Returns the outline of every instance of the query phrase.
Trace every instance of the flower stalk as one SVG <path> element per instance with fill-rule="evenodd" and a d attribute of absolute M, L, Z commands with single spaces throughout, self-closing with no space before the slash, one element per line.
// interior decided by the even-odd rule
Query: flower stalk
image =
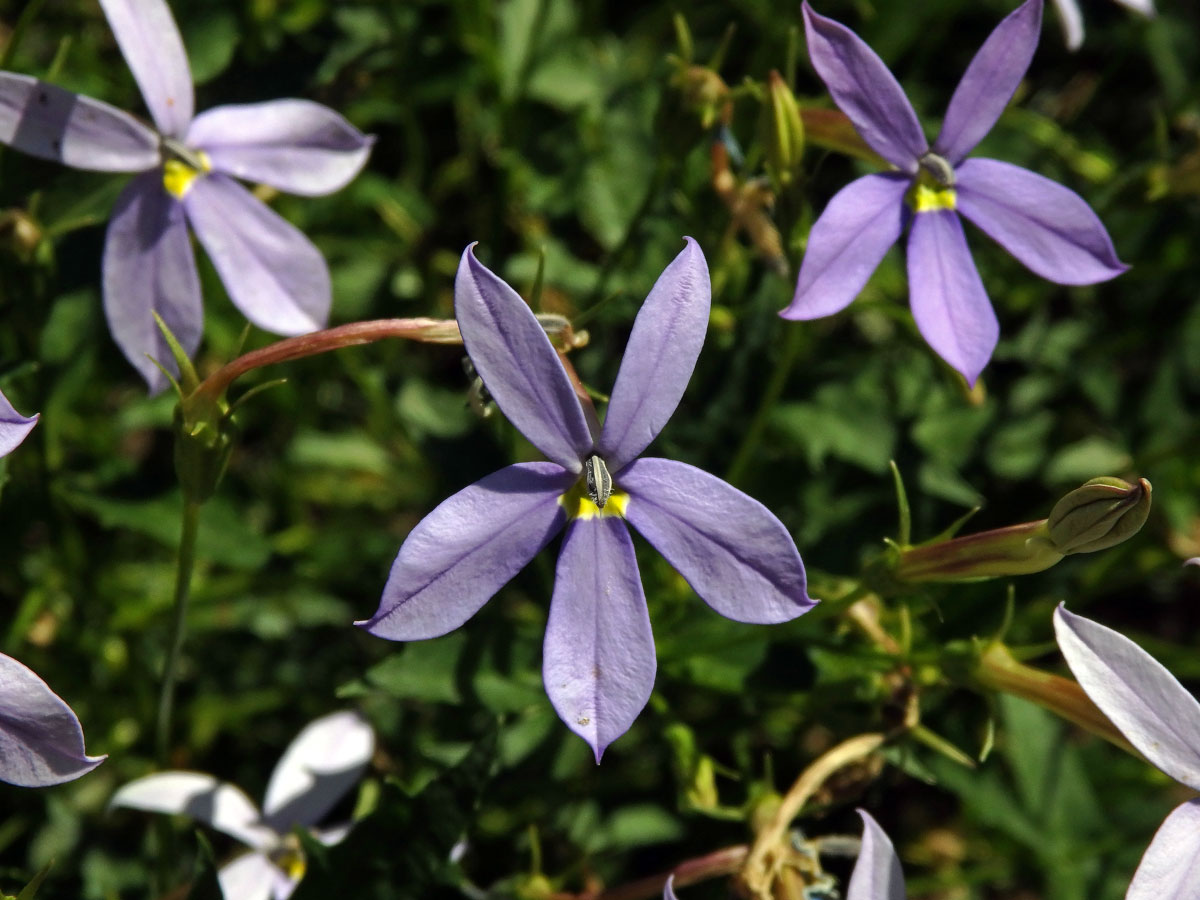
<path fill-rule="evenodd" d="M 1144 758 L 1129 742 L 1088 696 L 1076 681 L 1032 667 L 1017 660 L 1001 641 L 991 641 L 979 655 L 973 677 L 977 685 L 986 689 L 1010 694 L 1032 702 L 1106 740 L 1140 759 Z"/>

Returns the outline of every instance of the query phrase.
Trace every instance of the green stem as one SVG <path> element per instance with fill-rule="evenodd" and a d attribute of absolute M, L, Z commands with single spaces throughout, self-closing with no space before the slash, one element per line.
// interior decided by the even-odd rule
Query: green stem
<path fill-rule="evenodd" d="M 733 460 L 725 475 L 725 480 L 736 485 L 752 460 L 766 426 L 768 416 L 781 395 L 791 371 L 806 340 L 806 334 L 803 328 L 788 328 L 781 358 L 771 374 L 770 379 L 761 395 L 758 407 Z"/>
<path fill-rule="evenodd" d="M 160 767 L 166 766 L 170 742 L 171 726 L 179 662 L 186 632 L 186 616 L 195 561 L 195 555 L 201 502 L 185 497 L 182 514 L 182 527 L 176 573 L 170 644 L 162 675 L 158 707 L 156 731 L 156 761 Z"/>

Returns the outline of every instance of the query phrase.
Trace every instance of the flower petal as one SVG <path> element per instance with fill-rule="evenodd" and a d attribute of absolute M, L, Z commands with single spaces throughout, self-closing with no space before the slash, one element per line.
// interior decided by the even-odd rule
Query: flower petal
<path fill-rule="evenodd" d="M 294 825 L 315 825 L 360 779 L 374 751 L 376 737 L 371 727 L 358 712 L 340 711 L 311 721 L 290 744 L 274 769 L 266 791 L 263 807 L 265 823 L 279 833 L 289 832 Z"/>
<path fill-rule="evenodd" d="M 916 115 L 898 82 L 877 54 L 848 27 L 815 13 L 806 1 L 803 6 L 808 49 L 813 67 L 827 86 L 837 106 L 846 113 L 865 142 L 881 156 L 905 172 L 913 175 L 917 170 L 917 161 L 929 148 Z"/>
<path fill-rule="evenodd" d="M 559 358 L 536 317 L 515 291 L 476 259 L 471 244 L 463 253 L 455 282 L 455 310 L 466 349 L 480 377 L 504 414 L 547 458 L 573 473 L 580 473 L 582 460 L 591 452 L 593 441 L 582 408 Z"/>
<path fill-rule="evenodd" d="M 934 151 L 954 165 L 958 164 L 993 127 L 1016 90 L 1030 63 L 1039 38 L 1043 5 L 1041 0 L 1027 0 L 999 23 L 975 55 L 955 90 L 948 107 L 941 131 L 933 146 Z"/>
<path fill-rule="evenodd" d="M 114 794 L 109 803 L 110 807 L 124 807 L 154 812 L 188 815 L 256 849 L 270 847 L 279 836 L 261 822 L 259 811 L 247 795 L 238 787 L 204 773 L 181 771 L 167 771 L 146 776 L 125 784 Z"/>
<path fill-rule="evenodd" d="M 1082 15 L 1076 0 L 1053 0 L 1061 21 L 1061 25 L 1065 44 L 1070 51 L 1077 51 L 1082 44 L 1084 35 Z"/>
<path fill-rule="evenodd" d="M 671 874 L 664 885 L 663 900 L 679 900 L 673 889 L 674 875 Z"/>
<path fill-rule="evenodd" d="M 179 31 L 165 0 L 99 0 L 126 61 L 140 89 L 153 119 L 163 134 L 177 138 L 183 137 L 192 118 L 194 101 L 191 75 L 186 54 Z"/>
<path fill-rule="evenodd" d="M 763 505 L 715 476 L 689 465 L 667 459 L 641 458 L 621 472 L 619 486 L 630 495 L 625 517 L 672 565 L 708 605 L 725 617 L 747 623 L 776 623 L 791 620 L 816 605 L 807 595 L 805 569 L 794 543 L 783 524 Z"/>
<path fill-rule="evenodd" d="M 166 379 L 150 357 L 176 375 L 175 360 L 154 318 L 154 312 L 161 317 L 188 355 L 192 355 L 200 343 L 203 327 L 202 295 L 183 207 L 164 189 L 160 172 L 152 170 L 134 178 L 117 199 L 107 230 L 103 259 L 103 293 L 105 313 L 112 336 L 128 360 L 138 370 L 154 394 L 166 386 Z"/>
<path fill-rule="evenodd" d="M 904 880 L 900 864 L 892 843 L 881 827 L 865 810 L 859 809 L 859 814 L 863 821 L 862 847 L 848 886 L 846 900 L 905 900 Z"/>
<path fill-rule="evenodd" d="M 37 787 L 55 785 L 81 777 L 103 762 L 106 756 L 92 757 L 86 755 L 82 728 L 74 712 L 36 673 L 18 661 L 0 653 L 0 781 L 24 787 Z"/>
<path fill-rule="evenodd" d="M 358 174 L 367 160 L 374 138 L 362 134 L 337 112 L 323 105 L 300 99 L 287 99 L 251 104 L 222 106 L 201 113 L 188 130 L 187 144 L 205 151 L 214 170 L 248 181 L 264 183 L 291 193 L 310 196 L 328 194 L 343 187 Z"/>
<path fill-rule="evenodd" d="M 1097 283 L 1115 277 L 1128 269 L 1117 257 L 1110 237 L 1095 213 L 1082 197 L 1062 185 L 1021 167 L 992 159 L 974 158 L 963 163 L 957 170 L 957 209 L 1033 272 L 1056 283 L 1076 285 Z"/>
<path fill-rule="evenodd" d="M 1130 639 L 1103 625 L 1069 612 L 1061 605 L 1055 610 L 1054 623 L 1058 644 L 1071 670 L 1086 693 L 1138 751 L 1169 776 L 1196 790 L 1200 790 L 1200 704 L 1169 671 Z"/>
<path fill-rule="evenodd" d="M 914 215 L 909 238 L 907 263 L 912 311 L 920 332 L 933 349 L 972 385 L 990 358 L 998 339 L 999 327 L 996 317 L 969 252 L 961 224 L 956 214 L 948 210 L 920 212 Z"/>
<path fill-rule="evenodd" d="M 322 255 L 304 234 L 231 179 L 218 174 L 195 178 L 184 198 L 187 217 L 218 272 L 233 302 L 253 324 L 277 334 L 296 335 L 319 329 L 327 323 L 331 301 L 330 275 Z"/>
<path fill-rule="evenodd" d="M 278 877 L 282 874 L 264 853 L 252 852 L 240 856 L 218 870 L 218 880 L 225 900 L 269 900 L 272 894 L 272 888 Z"/>
<path fill-rule="evenodd" d="M 910 181 L 903 176 L 891 174 L 871 174 L 853 181 L 834 196 L 811 229 L 805 254 L 801 263 L 795 295 L 790 305 L 779 314 L 785 318 L 799 320 L 818 318 L 836 313 L 849 304 L 860 292 L 888 250 L 899 238 L 907 216 L 903 200 Z"/>
<path fill-rule="evenodd" d="M 354 822 L 347 822 L 323 828 L 310 827 L 310 832 L 315 839 L 326 846 L 334 846 L 342 842 L 348 835 L 353 828 Z"/>
<path fill-rule="evenodd" d="M 393 640 L 417 640 L 443 635 L 463 624 L 561 530 L 567 515 L 559 499 L 576 478 L 551 462 L 519 463 L 499 470 L 445 500 L 410 531 L 393 565 L 378 610 L 372 619 L 356 623 L 377 636 Z"/>
<path fill-rule="evenodd" d="M 611 396 L 602 432 L 596 448 L 614 474 L 636 458 L 660 432 L 678 405 L 689 382 L 705 338 L 711 302 L 711 290 L 707 265 L 699 245 L 692 238 L 685 238 L 687 246 L 660 275 L 637 315 Z"/>
<path fill-rule="evenodd" d="M 653 688 L 656 669 L 655 649 L 647 608 L 630 536 L 624 522 L 614 515 L 575 519 L 569 524 L 557 564 L 555 585 L 544 641 L 543 675 L 546 691 L 556 711 L 569 728 L 591 744 L 598 764 L 607 745 L 626 732 L 648 701 Z"/>
<path fill-rule="evenodd" d="M 38 420 L 38 414 L 28 418 L 18 413 L 4 395 L 0 391 L 0 458 L 11 452 L 22 442 L 32 429 Z"/>
<path fill-rule="evenodd" d="M 1153 0 L 1116 0 L 1117 3 L 1148 18 L 1152 18 L 1156 15 L 1156 11 Z"/>
<path fill-rule="evenodd" d="M 1200 800 L 1191 800 L 1174 809 L 1160 826 L 1143 856 L 1126 895 L 1126 900 L 1194 900 L 1200 880 Z"/>
<path fill-rule="evenodd" d="M 76 168 L 99 171 L 138 172 L 157 166 L 161 158 L 158 135 L 131 115 L 98 100 L 76 94 L 29 76 L 0 71 L 0 142 L 27 154 Z"/>

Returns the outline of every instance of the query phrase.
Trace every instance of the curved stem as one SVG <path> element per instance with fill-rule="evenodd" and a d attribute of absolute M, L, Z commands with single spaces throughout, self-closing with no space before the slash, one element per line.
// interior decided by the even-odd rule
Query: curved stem
<path fill-rule="evenodd" d="M 848 739 L 835 746 L 819 757 L 802 773 L 782 799 L 773 817 L 758 833 L 742 868 L 741 880 L 749 890 L 749 896 L 770 898 L 769 888 L 775 877 L 777 850 L 782 845 L 793 820 L 819 788 L 835 773 L 846 766 L 863 760 L 880 748 L 886 739 L 883 733 L 866 733 Z"/>
<path fill-rule="evenodd" d="M 246 353 L 228 363 L 204 380 L 196 389 L 196 393 L 219 399 L 236 378 L 254 369 L 352 346 L 366 344 L 389 338 L 405 338 L 434 343 L 462 344 L 461 338 L 456 321 L 425 318 L 408 319 L 386 319 L 352 323 L 275 342 L 263 348 Z"/>

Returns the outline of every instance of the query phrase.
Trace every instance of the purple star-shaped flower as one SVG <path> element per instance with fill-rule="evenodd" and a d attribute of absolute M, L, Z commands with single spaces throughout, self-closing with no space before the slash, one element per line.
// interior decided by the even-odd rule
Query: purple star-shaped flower
<path fill-rule="evenodd" d="M 17 412 L 1 391 L 0 394 L 0 458 L 13 451 L 22 442 L 32 429 L 38 420 L 38 416 L 26 417 Z"/>
<path fill-rule="evenodd" d="M 1200 704 L 1167 669 L 1128 638 L 1096 622 L 1069 612 L 1061 604 L 1055 612 L 1054 625 L 1058 644 L 1072 672 L 1089 697 L 1145 758 L 1166 774 L 1192 789 L 1200 792 Z M 1143 856 L 1127 892 L 1126 900 L 1195 900 L 1200 882 L 1200 799 L 1193 799 L 1177 807 L 1163 822 Z"/>
<path fill-rule="evenodd" d="M 103 762 L 106 756 L 92 757 L 86 755 L 82 728 L 74 712 L 36 673 L 18 661 L 0 653 L 0 781 L 24 787 L 37 787 L 55 785 L 81 777 Z"/>
<path fill-rule="evenodd" d="M 637 458 L 665 425 L 683 395 L 704 340 L 711 303 L 708 271 L 701 249 L 689 238 L 687 246 L 661 275 L 637 315 L 601 431 L 595 435 L 560 360 L 531 310 L 510 287 L 476 260 L 471 247 L 464 251 L 455 284 L 455 311 L 469 356 L 500 409 L 550 461 L 509 465 L 447 499 L 414 528 L 399 551 L 374 618 L 359 624 L 375 635 L 398 641 L 439 637 L 463 624 L 565 527 L 544 643 L 543 683 L 563 722 L 592 745 L 596 756 L 628 729 L 650 697 L 656 670 L 655 647 L 627 520 L 665 557 L 715 611 L 736 621 L 777 624 L 811 609 L 803 565 L 790 534 L 763 505 L 710 474 L 686 464 L 658 458 Z"/>
<path fill-rule="evenodd" d="M 101 0 L 102 6 L 157 128 L 108 105 L 20 74 L 0 71 L 0 141 L 27 153 L 82 169 L 139 173 L 118 197 L 107 232 L 103 261 L 104 308 L 114 340 L 155 391 L 166 383 L 149 356 L 169 367 L 172 357 L 152 316 L 158 313 L 190 355 L 198 346 L 203 327 L 202 297 L 187 222 L 204 246 L 234 303 L 254 325 L 278 334 L 295 335 L 323 327 L 331 304 L 330 274 L 320 253 L 299 230 L 268 208 L 233 179 L 242 178 L 301 195 L 322 195 L 342 188 L 365 164 L 372 142 L 332 109 L 309 101 L 294 99 L 217 107 L 193 118 L 193 89 L 187 58 L 177 26 L 163 0 Z"/>
<path fill-rule="evenodd" d="M 803 6 L 810 58 L 838 106 L 846 113 L 866 143 L 899 171 L 866 175 L 837 193 L 812 228 L 792 302 L 780 315 L 792 319 L 812 319 L 836 313 L 853 301 L 892 244 L 910 223 L 907 260 L 912 312 L 921 333 L 934 350 L 973 385 L 991 355 L 999 336 L 998 322 L 968 250 L 958 211 L 1035 273 L 1057 283 L 1079 285 L 1105 281 L 1125 271 L 1102 224 L 1084 200 L 1075 193 L 1033 172 L 998 160 L 965 157 L 995 124 L 1030 63 L 1040 30 L 1042 0 L 1028 0 L 999 24 L 970 63 L 950 102 L 940 133 L 931 148 L 902 89 L 879 57 L 850 29 Z"/>

